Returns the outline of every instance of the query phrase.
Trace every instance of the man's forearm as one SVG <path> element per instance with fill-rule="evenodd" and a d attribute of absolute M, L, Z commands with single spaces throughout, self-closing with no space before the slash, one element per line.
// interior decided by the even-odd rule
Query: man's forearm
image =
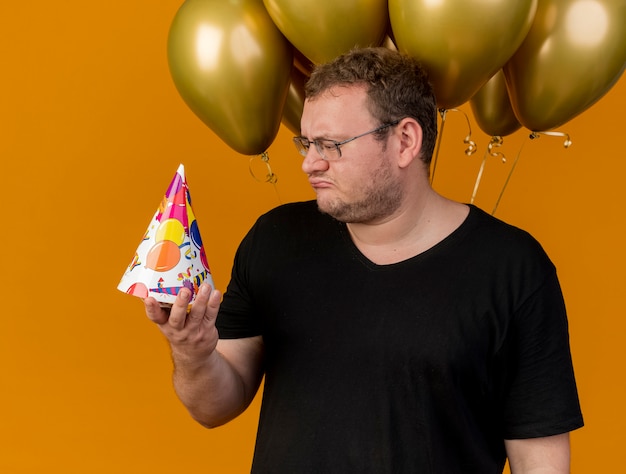
<path fill-rule="evenodd" d="M 193 418 L 208 429 L 219 426 L 229 421 L 241 413 L 249 404 L 243 382 L 240 376 L 228 362 L 218 351 L 214 351 L 205 361 L 189 361 L 172 353 L 174 365 L 173 381 L 176 393 Z"/>
<path fill-rule="evenodd" d="M 505 444 L 512 474 L 568 474 L 570 471 L 570 454 L 569 433 L 564 433 L 559 435 L 537 438 L 513 440 L 505 440 Z"/>

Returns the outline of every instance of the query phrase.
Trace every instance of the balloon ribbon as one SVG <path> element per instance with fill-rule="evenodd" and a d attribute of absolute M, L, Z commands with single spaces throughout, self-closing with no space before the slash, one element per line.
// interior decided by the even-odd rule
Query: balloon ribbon
<path fill-rule="evenodd" d="M 569 148 L 572 144 L 570 137 L 567 133 L 554 131 L 547 131 L 539 132 L 533 131 L 527 138 L 531 140 L 538 139 L 542 135 L 550 136 L 555 137 L 564 137 L 565 139 L 563 145 L 565 149 Z M 498 197 L 492 212 L 492 215 L 495 214 L 502 197 L 518 162 L 525 144 L 527 140 L 524 140 L 512 165 L 508 175 L 501 191 Z"/>
<path fill-rule="evenodd" d="M 279 203 L 282 202 L 276 185 L 278 179 L 276 174 L 273 172 L 269 162 L 269 155 L 267 150 L 260 155 L 252 156 L 249 161 L 249 169 L 250 173 L 255 180 L 266 183 L 272 184 L 277 195 Z M 267 173 L 263 179 L 257 177 L 253 169 L 253 162 L 257 160 L 259 159 L 265 164 Z"/>
<path fill-rule="evenodd" d="M 484 154 L 483 158 L 475 183 L 473 191 L 470 202 L 473 204 L 479 187 L 486 164 L 488 156 L 501 157 L 503 163 L 507 162 L 503 153 L 496 151 L 492 150 L 497 147 L 501 147 L 503 143 L 503 138 L 500 136 L 492 136 L 490 141 Z"/>
<path fill-rule="evenodd" d="M 463 141 L 467 146 L 465 153 L 467 156 L 471 156 L 476 150 L 476 143 L 472 140 L 471 135 L 472 134 L 470 122 L 468 116 L 462 111 L 456 108 L 448 109 L 442 109 L 438 109 L 441 117 L 441 124 L 439 136 L 437 142 L 435 151 L 433 156 L 433 160 L 430 181 L 431 185 L 433 184 L 439 154 L 445 126 L 447 114 L 448 111 L 459 112 L 464 115 L 468 128 L 468 133 Z"/>

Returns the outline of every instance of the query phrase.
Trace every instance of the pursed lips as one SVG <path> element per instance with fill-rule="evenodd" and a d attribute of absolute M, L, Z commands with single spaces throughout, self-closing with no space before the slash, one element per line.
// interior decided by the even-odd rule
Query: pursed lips
<path fill-rule="evenodd" d="M 317 189 L 330 188 L 328 187 L 334 186 L 332 182 L 329 180 L 324 178 L 316 177 L 309 177 L 309 182 L 312 188 Z"/>

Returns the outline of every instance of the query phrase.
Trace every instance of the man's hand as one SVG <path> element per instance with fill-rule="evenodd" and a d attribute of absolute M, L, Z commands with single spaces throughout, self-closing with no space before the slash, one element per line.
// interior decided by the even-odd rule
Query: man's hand
<path fill-rule="evenodd" d="M 205 283 L 201 286 L 193 305 L 189 306 L 191 291 L 182 288 L 171 308 L 162 308 L 154 298 L 146 298 L 145 304 L 146 313 L 149 319 L 155 323 L 168 340 L 171 348 L 174 370 L 173 382 L 177 395 L 195 420 L 207 427 L 215 427 L 227 422 L 242 412 L 253 399 L 263 376 L 263 342 L 261 336 L 238 339 L 220 340 L 215 324 L 221 300 L 221 293 Z"/>
<path fill-rule="evenodd" d="M 186 288 L 182 288 L 171 308 L 162 308 L 155 299 L 151 297 L 144 300 L 147 317 L 156 324 L 169 342 L 174 360 L 180 363 L 200 363 L 212 354 L 216 347 L 218 340 L 218 334 L 215 324 L 221 298 L 220 291 L 214 290 L 208 283 L 203 283 L 200 288 L 195 301 L 189 310 L 189 302 L 191 298 L 191 291 Z"/>

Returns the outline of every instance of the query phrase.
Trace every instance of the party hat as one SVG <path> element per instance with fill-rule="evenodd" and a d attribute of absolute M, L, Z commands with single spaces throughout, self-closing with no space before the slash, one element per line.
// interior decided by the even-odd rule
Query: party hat
<path fill-rule="evenodd" d="M 202 282 L 213 283 L 197 222 L 192 209 L 190 195 L 182 163 L 173 178 L 158 209 L 154 215 L 137 249 L 134 257 L 124 274 L 117 288 L 121 291 L 142 298 L 151 296 L 163 304 L 172 304 L 180 290 L 186 287 L 192 291 L 192 302 Z"/>

